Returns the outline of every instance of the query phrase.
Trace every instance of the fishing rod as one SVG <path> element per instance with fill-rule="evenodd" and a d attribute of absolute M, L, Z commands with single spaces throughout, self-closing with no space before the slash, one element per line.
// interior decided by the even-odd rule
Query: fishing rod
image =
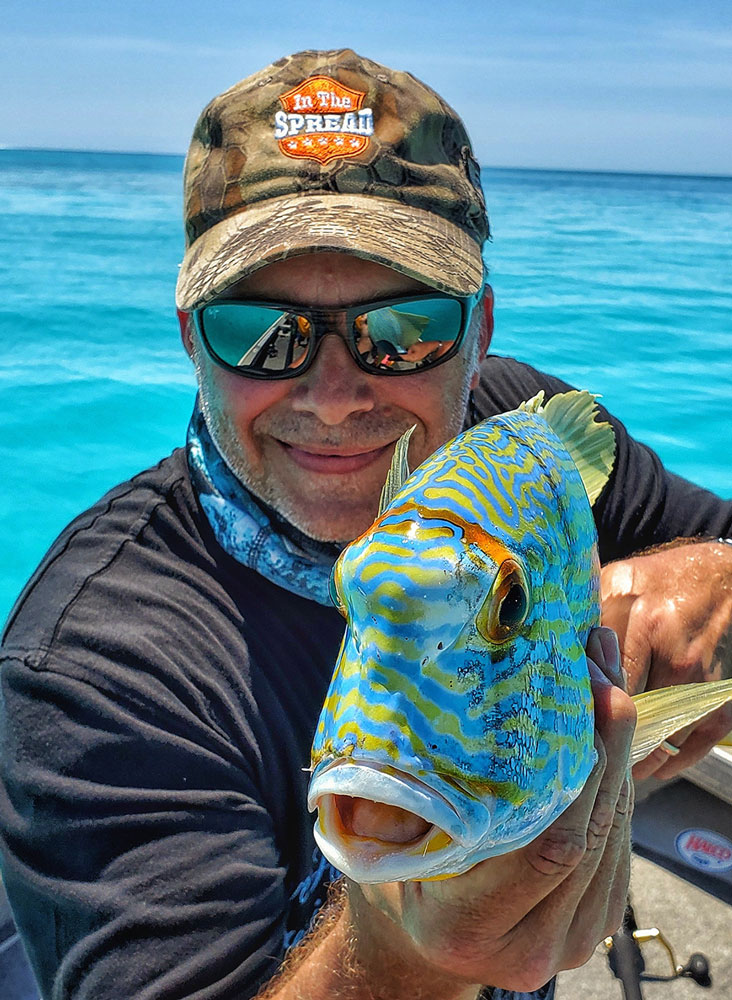
<path fill-rule="evenodd" d="M 642 982 L 668 982 L 682 977 L 691 979 L 703 988 L 710 988 L 712 984 L 708 960 L 702 953 L 693 953 L 684 965 L 678 964 L 670 944 L 659 928 L 639 929 L 631 903 L 628 901 L 620 929 L 611 937 L 605 939 L 610 969 L 621 982 L 625 1000 L 643 1000 Z M 670 960 L 672 972 L 668 975 L 653 975 L 646 973 L 641 945 L 654 940 L 662 945 Z"/>

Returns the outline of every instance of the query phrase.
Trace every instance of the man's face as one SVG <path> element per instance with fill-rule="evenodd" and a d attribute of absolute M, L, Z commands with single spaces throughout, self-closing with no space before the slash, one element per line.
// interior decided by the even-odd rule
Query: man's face
<path fill-rule="evenodd" d="M 409 449 L 410 467 L 414 467 L 462 429 L 468 394 L 476 379 L 480 317 L 476 314 L 460 354 L 436 369 L 397 377 L 370 375 L 357 367 L 337 329 L 322 340 L 312 367 L 296 378 L 271 382 L 246 378 L 226 370 L 212 361 L 189 324 L 183 336 L 186 347 L 195 361 L 204 415 L 214 441 L 237 477 L 257 496 L 307 535 L 317 540 L 347 542 L 366 530 L 376 517 L 379 499 L 397 439 L 412 425 L 416 425 Z M 251 298 L 326 309 L 425 291 L 425 286 L 381 265 L 345 254 L 317 253 L 277 262 L 261 269 L 226 292 L 226 298 Z"/>

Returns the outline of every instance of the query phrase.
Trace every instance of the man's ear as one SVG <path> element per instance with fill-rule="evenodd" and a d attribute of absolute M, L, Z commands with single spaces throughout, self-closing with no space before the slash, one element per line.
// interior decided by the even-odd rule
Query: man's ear
<path fill-rule="evenodd" d="M 479 356 L 481 360 L 487 354 L 492 338 L 494 327 L 494 317 L 493 313 L 494 305 L 494 300 L 493 291 L 490 285 L 485 285 L 483 300 L 480 306 L 482 310 L 479 333 L 480 338 L 479 349 Z"/>
<path fill-rule="evenodd" d="M 477 307 L 480 311 L 478 336 L 479 340 L 477 359 L 478 366 L 487 353 L 492 339 L 494 324 L 493 308 L 494 304 L 494 299 L 492 287 L 486 283 L 482 301 Z M 476 369 L 471 382 L 471 389 L 475 389 L 479 380 L 479 374 Z"/>
<path fill-rule="evenodd" d="M 180 327 L 182 343 L 186 352 L 191 359 L 193 358 L 192 329 L 192 322 L 190 314 L 177 309 L 176 311 Z"/>

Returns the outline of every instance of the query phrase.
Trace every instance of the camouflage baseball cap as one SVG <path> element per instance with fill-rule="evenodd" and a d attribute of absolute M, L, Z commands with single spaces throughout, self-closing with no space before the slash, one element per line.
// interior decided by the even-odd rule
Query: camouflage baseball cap
<path fill-rule="evenodd" d="M 481 250 L 489 231 L 479 171 L 463 121 L 436 93 L 408 73 L 391 70 L 349 51 L 305 51 L 280 60 L 217 96 L 199 116 L 187 157 L 184 175 L 185 254 L 176 290 L 177 307 L 186 312 L 204 305 L 241 278 L 273 261 L 318 250 L 344 252 L 372 260 L 454 295 L 471 295 L 481 287 L 483 273 Z"/>

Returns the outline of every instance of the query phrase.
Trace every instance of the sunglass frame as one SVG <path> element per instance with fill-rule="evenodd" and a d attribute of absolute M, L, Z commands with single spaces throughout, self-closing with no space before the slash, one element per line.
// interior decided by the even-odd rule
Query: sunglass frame
<path fill-rule="evenodd" d="M 341 335 L 334 329 L 334 319 L 344 316 L 348 335 L 342 337 L 351 356 L 359 368 L 368 374 L 376 376 L 400 377 L 431 370 L 454 357 L 464 342 L 474 309 L 482 296 L 483 288 L 472 296 L 460 297 L 437 291 L 407 296 L 363 302 L 340 309 L 314 309 L 292 304 L 268 300 L 238 299 L 219 299 L 193 311 L 194 324 L 212 361 L 227 370 L 242 377 L 260 380 L 279 380 L 295 378 L 303 374 L 312 366 L 321 342 L 329 334 Z M 459 303 L 461 310 L 460 330 L 451 347 L 443 354 L 428 363 L 417 364 L 411 369 L 374 368 L 367 364 L 357 349 L 355 320 L 365 313 L 381 308 L 419 302 L 434 299 L 446 299 Z M 302 362 L 294 369 L 287 368 L 281 371 L 264 370 L 233 365 L 219 356 L 209 341 L 205 328 L 205 312 L 210 307 L 230 304 L 260 306 L 305 318 L 311 325 L 312 332 L 307 350 Z"/>

